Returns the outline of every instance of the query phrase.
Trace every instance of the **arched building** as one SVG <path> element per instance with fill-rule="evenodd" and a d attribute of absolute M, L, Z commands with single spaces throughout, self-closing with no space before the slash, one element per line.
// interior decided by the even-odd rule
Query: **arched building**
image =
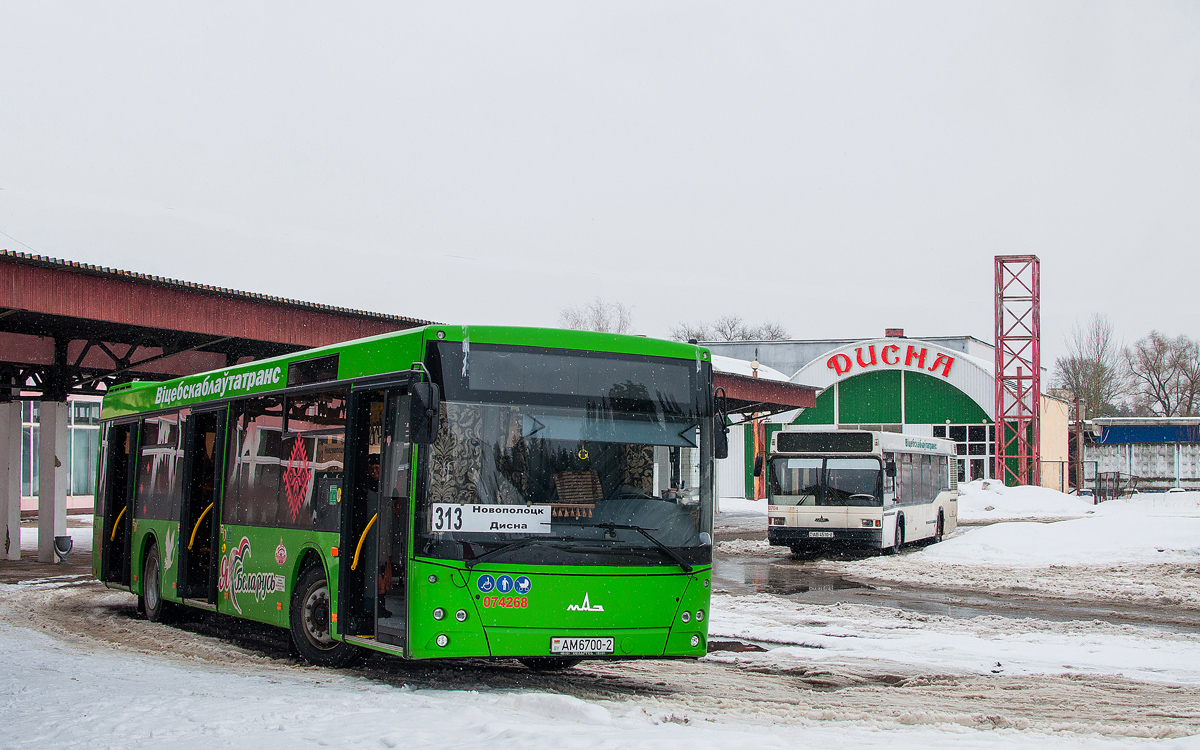
<path fill-rule="evenodd" d="M 705 342 L 717 354 L 757 362 L 787 374 L 790 382 L 820 389 L 815 407 L 769 419 L 765 437 L 787 424 L 817 428 L 864 429 L 948 438 L 957 444 L 960 480 L 965 481 L 992 477 L 995 445 L 993 346 L 970 336 L 909 338 L 894 329 L 884 338 L 853 340 Z M 1043 485 L 1062 489 L 1067 457 L 1067 403 L 1043 394 L 1041 447 Z M 749 430 L 734 430 L 730 460 L 720 469 L 725 496 L 753 496 L 752 466 L 755 447 Z"/>

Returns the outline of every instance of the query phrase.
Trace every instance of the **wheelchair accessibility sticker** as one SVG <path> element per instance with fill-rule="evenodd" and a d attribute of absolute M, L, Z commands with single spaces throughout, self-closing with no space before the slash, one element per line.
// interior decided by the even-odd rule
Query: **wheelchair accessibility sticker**
<path fill-rule="evenodd" d="M 476 584 L 477 588 L 481 593 L 488 594 L 494 591 L 499 594 L 507 595 L 513 593 L 520 595 L 527 595 L 532 587 L 532 582 L 530 577 L 526 575 L 518 575 L 514 577 L 506 574 L 495 577 L 489 574 L 482 574 L 477 579 Z"/>

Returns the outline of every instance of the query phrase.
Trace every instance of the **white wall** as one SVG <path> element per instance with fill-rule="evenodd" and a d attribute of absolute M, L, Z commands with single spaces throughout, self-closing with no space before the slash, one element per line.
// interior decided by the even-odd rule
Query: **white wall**
<path fill-rule="evenodd" d="M 717 460 L 717 493 L 719 497 L 745 498 L 745 447 L 746 429 L 744 425 L 736 425 L 729 428 L 729 458 Z"/>

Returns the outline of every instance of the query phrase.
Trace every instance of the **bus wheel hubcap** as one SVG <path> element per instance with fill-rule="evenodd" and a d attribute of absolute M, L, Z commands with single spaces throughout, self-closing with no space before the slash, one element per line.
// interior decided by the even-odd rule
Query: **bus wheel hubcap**
<path fill-rule="evenodd" d="M 333 643 L 329 630 L 329 600 L 328 589 L 325 585 L 310 591 L 304 602 L 303 617 L 305 628 L 310 639 L 320 645 L 325 646 Z"/>
<path fill-rule="evenodd" d="M 144 585 L 145 589 L 145 596 L 147 604 L 150 609 L 156 608 L 158 604 L 158 586 L 159 586 L 157 566 L 152 565 L 145 578 Z"/>

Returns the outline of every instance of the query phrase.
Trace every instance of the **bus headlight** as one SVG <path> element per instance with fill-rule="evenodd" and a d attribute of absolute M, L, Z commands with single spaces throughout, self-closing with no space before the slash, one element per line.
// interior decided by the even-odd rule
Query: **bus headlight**
<path fill-rule="evenodd" d="M 681 619 L 683 623 L 688 623 L 691 619 L 691 613 L 686 610 L 682 612 Z"/>
<path fill-rule="evenodd" d="M 456 612 L 455 617 L 458 622 L 464 622 L 467 618 L 467 614 L 466 610 L 461 609 Z"/>
<path fill-rule="evenodd" d="M 700 644 L 700 639 L 699 635 L 693 634 L 690 640 L 690 644 L 692 647 L 696 647 Z"/>
<path fill-rule="evenodd" d="M 449 641 L 448 637 L 444 634 L 439 634 L 436 639 L 436 644 L 440 647 L 446 647 Z"/>
<path fill-rule="evenodd" d="M 696 611 L 695 618 L 697 622 L 703 621 L 705 614 L 702 609 Z"/>
<path fill-rule="evenodd" d="M 438 607 L 433 610 L 432 614 L 434 619 L 440 621 L 445 617 L 445 612 L 442 608 Z"/>

